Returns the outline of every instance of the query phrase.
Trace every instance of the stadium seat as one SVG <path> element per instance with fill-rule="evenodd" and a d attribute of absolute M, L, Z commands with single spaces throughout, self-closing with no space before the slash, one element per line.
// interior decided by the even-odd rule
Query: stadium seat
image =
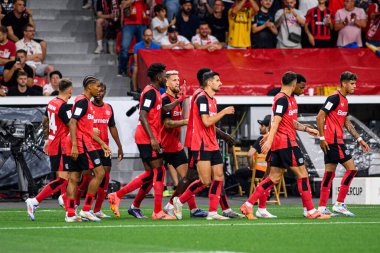
<path fill-rule="evenodd" d="M 233 150 L 234 168 L 235 168 L 234 172 L 236 172 L 239 168 L 238 158 L 241 157 L 247 158 L 248 152 L 245 151 L 241 151 L 241 148 L 239 147 L 233 146 Z M 240 187 L 240 183 L 238 187 L 238 192 L 239 196 L 242 196 L 244 193 L 241 186 Z"/>

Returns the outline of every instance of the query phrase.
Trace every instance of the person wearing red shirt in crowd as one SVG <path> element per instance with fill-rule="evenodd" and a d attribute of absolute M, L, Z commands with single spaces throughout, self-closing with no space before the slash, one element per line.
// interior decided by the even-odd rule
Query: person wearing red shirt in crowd
<path fill-rule="evenodd" d="M 158 63 L 154 63 L 148 67 L 147 73 L 152 83 L 146 86 L 141 94 L 140 103 L 140 115 L 138 124 L 135 135 L 135 141 L 138 147 L 144 166 L 145 172 L 136 177 L 128 184 L 118 191 L 108 195 L 108 199 L 111 209 L 118 218 L 120 216 L 119 207 L 121 199 L 124 195 L 141 187 L 146 183 L 153 180 L 154 196 L 154 210 L 152 215 L 152 219 L 174 219 L 176 218 L 166 214 L 162 209 L 162 202 L 165 176 L 166 172 L 163 164 L 161 142 L 161 111 L 165 113 L 172 110 L 176 106 L 183 101 L 184 96 L 174 102 L 162 108 L 162 101 L 159 89 L 164 87 L 166 83 L 165 65 Z M 141 214 L 141 218 L 145 217 Z"/>
<path fill-rule="evenodd" d="M 44 151 L 48 156 L 49 154 L 51 171 L 56 173 L 57 178 L 44 187 L 35 198 L 29 198 L 25 201 L 26 203 L 28 215 L 32 221 L 36 220 L 34 215 L 35 210 L 43 200 L 60 190 L 64 193 L 66 190 L 69 165 L 69 160 L 66 143 L 69 130 L 68 126 L 71 116 L 71 109 L 67 102 L 71 96 L 73 90 L 71 81 L 64 79 L 59 82 L 59 96 L 51 100 L 48 104 L 45 112 L 45 116 L 43 120 L 44 138 L 45 140 Z"/>
<path fill-rule="evenodd" d="M 94 97 L 94 101 L 92 103 L 94 111 L 94 126 L 99 132 L 99 138 L 107 145 L 109 145 L 108 129 L 116 143 L 118 147 L 118 159 L 120 162 L 123 158 L 123 151 L 115 121 L 114 116 L 113 109 L 111 105 L 103 101 L 106 91 L 106 86 L 104 83 L 100 83 L 100 88 L 98 96 Z M 106 196 L 108 188 L 110 178 L 111 162 L 111 157 L 105 155 L 105 153 L 101 147 L 97 142 L 93 140 L 93 144 L 100 158 L 105 171 L 105 176 L 99 187 L 93 212 L 97 218 L 107 218 L 111 217 L 101 211 L 101 208 Z M 77 192 L 76 204 L 79 205 L 81 197 L 83 193 L 87 188 L 88 184 L 92 178 L 92 174 L 91 170 L 87 170 L 82 172 L 82 179 Z"/>
<path fill-rule="evenodd" d="M 312 200 L 311 190 L 308 177 L 308 173 L 305 167 L 303 155 L 297 143 L 296 136 L 296 130 L 302 130 L 311 134 L 317 134 L 316 130 L 310 129 L 306 126 L 301 124 L 296 121 L 298 112 L 296 102 L 291 96 L 296 87 L 297 78 L 297 74 L 293 72 L 286 72 L 282 78 L 282 84 L 281 91 L 274 97 L 274 101 L 272 107 L 272 113 L 273 117 L 269 134 L 265 142 L 262 147 L 262 153 L 266 153 L 271 150 L 270 163 L 270 171 L 268 177 L 263 180 L 256 188 L 254 192 L 251 196 L 240 208 L 241 212 L 250 220 L 258 219 L 253 215 L 253 206 L 257 200 L 277 183 L 278 183 L 283 173 L 283 169 L 291 169 L 297 177 L 297 184 L 302 200 L 303 205 L 307 208 L 307 218 L 312 219 L 329 219 L 330 215 L 324 215 L 314 208 Z"/>
<path fill-rule="evenodd" d="M 145 0 L 122 0 L 121 5 L 121 9 L 122 13 L 121 15 L 122 21 L 122 25 L 121 46 L 119 60 L 118 74 L 122 75 L 128 72 L 126 70 L 128 63 L 128 51 L 134 37 L 136 37 L 136 43 L 142 41 L 143 33 L 147 26 L 149 21 L 149 17 L 146 13 L 149 7 L 145 2 Z"/>
<path fill-rule="evenodd" d="M 67 188 L 67 200 L 65 204 L 66 212 L 65 222 L 73 222 L 82 221 L 81 218 L 93 221 L 102 221 L 95 216 L 91 210 L 92 203 L 105 174 L 100 158 L 92 143 L 93 139 L 100 144 L 107 157 L 111 152 L 109 148 L 98 136 L 93 134 L 94 116 L 94 110 L 90 98 L 98 96 L 100 88 L 100 83 L 98 79 L 92 76 L 86 76 L 83 81 L 84 93 L 76 97 L 72 111 L 72 116 L 69 123 L 70 137 L 68 146 L 71 150 L 71 165 L 69 169 L 69 182 Z M 75 210 L 75 199 L 77 191 L 77 185 L 83 170 L 91 169 L 94 175 L 89 184 L 84 206 L 80 212 L 80 216 L 77 216 Z"/>
<path fill-rule="evenodd" d="M 373 0 L 371 4 L 369 6 L 367 14 L 368 14 L 368 24 L 366 36 L 368 42 L 378 47 L 380 46 L 380 7 L 378 1 L 379 0 Z"/>
<path fill-rule="evenodd" d="M 331 15 L 331 11 L 326 6 L 326 0 L 318 0 L 318 6 L 313 8 L 309 10 L 306 15 L 306 23 L 304 27 L 305 33 L 307 34 L 309 42 L 312 47 L 319 48 L 328 48 L 332 47 L 331 38 L 331 32 L 333 28 L 333 23 Z"/>
<path fill-rule="evenodd" d="M 218 113 L 217 108 L 216 100 L 213 96 L 219 91 L 222 84 L 218 73 L 210 71 L 203 74 L 203 78 L 204 89 L 197 97 L 194 101 L 192 112 L 193 116 L 193 133 L 191 142 L 192 158 L 197 165 L 198 173 L 200 179 L 195 181 L 191 184 L 180 198 L 176 197 L 173 200 L 175 214 L 178 219 L 182 219 L 182 209 L 183 203 L 187 202 L 190 197 L 211 184 L 209 194 L 210 205 L 207 220 L 220 220 L 229 218 L 218 214 L 217 210 L 224 179 L 223 168 L 223 163 L 216 136 L 215 124 L 226 115 L 234 114 L 234 108 L 231 106 L 224 109 Z"/>
<path fill-rule="evenodd" d="M 0 26 L 0 76 L 4 75 L 3 74 L 4 69 L 4 65 L 8 62 L 15 60 L 16 52 L 16 48 L 15 44 L 11 41 L 7 39 L 7 30 L 4 26 Z"/>
<path fill-rule="evenodd" d="M 319 206 L 319 209 L 323 209 L 328 210 L 326 206 L 330 193 L 331 184 L 335 176 L 335 171 L 338 163 L 342 164 L 346 170 L 341 182 L 338 195 L 337 200 L 333 207 L 333 211 L 347 216 L 354 216 L 354 214 L 348 210 L 344 202 L 351 183 L 357 173 L 357 169 L 351 156 L 344 143 L 344 126 L 354 138 L 365 152 L 369 152 L 369 146 L 356 131 L 348 116 L 348 101 L 346 96 L 354 93 L 356 86 L 356 82 L 357 78 L 356 74 L 346 71 L 341 74 L 340 81 L 341 85 L 340 89 L 326 99 L 325 103 L 317 115 L 317 124 L 319 132 L 320 146 L 324 153 L 325 169 L 324 177 L 322 183 Z"/>

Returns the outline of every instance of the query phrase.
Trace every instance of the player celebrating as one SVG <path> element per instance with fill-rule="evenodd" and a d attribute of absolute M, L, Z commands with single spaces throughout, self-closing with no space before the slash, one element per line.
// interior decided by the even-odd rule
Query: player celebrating
<path fill-rule="evenodd" d="M 100 184 L 104 178 L 105 172 L 100 159 L 92 143 L 93 138 L 98 142 L 105 153 L 105 156 L 109 156 L 111 152 L 109 148 L 97 135 L 93 135 L 94 111 L 92 103 L 90 102 L 90 98 L 98 96 L 100 85 L 99 80 L 92 76 L 86 76 L 83 81 L 84 93 L 76 97 L 72 112 L 73 114 L 69 124 L 71 143 L 71 151 L 72 165 L 69 172 L 69 181 L 67 189 L 67 199 L 65 207 L 67 211 L 65 221 L 68 222 L 72 222 L 81 221 L 81 217 L 93 221 L 102 221 L 95 216 L 91 210 L 92 203 L 97 192 Z M 75 212 L 75 198 L 77 190 L 77 182 L 79 181 L 82 171 L 87 169 L 92 169 L 94 175 L 89 184 L 84 206 L 80 212 L 80 217 L 77 216 Z"/>
<path fill-rule="evenodd" d="M 57 173 L 57 179 L 51 182 L 43 188 L 43 190 L 34 198 L 28 198 L 26 201 L 28 215 L 33 222 L 35 219 L 34 214 L 35 210 L 44 199 L 62 189 L 66 190 L 67 182 L 68 184 L 67 178 L 68 162 L 66 141 L 68 133 L 69 133 L 68 124 L 71 117 L 71 109 L 67 103 L 72 94 L 72 82 L 63 78 L 59 83 L 59 92 L 58 97 L 54 98 L 48 103 L 43 122 L 45 144 L 44 149 L 45 153 L 49 155 L 50 161 L 51 171 Z"/>
<path fill-rule="evenodd" d="M 257 219 L 253 214 L 253 205 L 265 192 L 270 190 L 275 184 L 279 182 L 281 176 L 284 168 L 290 168 L 295 174 L 297 178 L 297 183 L 303 204 L 307 209 L 307 218 L 312 219 L 327 219 L 331 216 L 321 214 L 313 205 L 307 170 L 304 165 L 304 159 L 296 141 L 296 130 L 303 130 L 312 134 L 315 132 L 313 130 L 295 121 L 297 113 L 296 102 L 291 96 L 296 86 L 297 75 L 293 72 L 286 72 L 282 78 L 282 87 L 280 93 L 275 96 L 272 108 L 273 117 L 270 131 L 267 139 L 262 147 L 262 152 L 266 153 L 271 150 L 270 165 L 271 166 L 269 176 L 262 181 L 256 188 L 254 192 L 248 200 L 239 208 L 248 219 Z"/>
<path fill-rule="evenodd" d="M 226 115 L 234 114 L 234 108 L 231 106 L 224 109 L 218 114 L 216 100 L 213 96 L 219 91 L 222 84 L 218 73 L 214 72 L 208 72 L 203 75 L 203 83 L 206 83 L 204 90 L 194 101 L 193 116 L 193 133 L 191 145 L 191 149 L 193 152 L 193 158 L 197 165 L 198 172 L 200 179 L 195 181 L 191 184 L 180 198 L 175 197 L 173 201 L 175 214 L 178 219 L 182 219 L 182 206 L 190 197 L 211 184 L 209 194 L 210 205 L 207 220 L 214 220 L 228 219 L 230 218 L 219 215 L 217 211 L 222 185 L 224 180 L 223 167 L 223 163 L 216 136 L 215 124 Z"/>
<path fill-rule="evenodd" d="M 136 177 L 128 184 L 118 191 L 108 195 L 108 199 L 111 209 L 118 218 L 120 215 L 119 210 L 119 206 L 121 198 L 128 193 L 137 189 L 143 186 L 145 182 L 149 182 L 153 177 L 154 199 L 154 210 L 152 215 L 152 219 L 176 219 L 162 211 L 162 201 L 165 175 L 166 171 L 163 165 L 162 152 L 160 145 L 161 139 L 161 119 L 162 101 L 159 88 L 165 86 L 166 80 L 165 65 L 158 63 L 154 63 L 148 67 L 148 76 L 151 80 L 151 84 L 146 86 L 141 94 L 140 103 L 140 115 L 138 124 L 135 135 L 135 140 L 139 150 L 141 158 L 144 164 L 145 172 Z M 179 101 L 169 106 L 172 107 L 182 101 Z M 168 108 L 170 111 L 172 108 Z"/>
<path fill-rule="evenodd" d="M 335 171 L 338 163 L 342 164 L 346 170 L 342 179 L 337 200 L 333 207 L 333 211 L 348 216 L 354 216 L 354 214 L 348 210 L 344 202 L 351 183 L 357 172 L 353 159 L 349 152 L 344 144 L 344 131 L 343 127 L 346 127 L 347 131 L 354 137 L 365 152 L 369 152 L 369 147 L 367 144 L 357 132 L 351 122 L 348 116 L 348 101 L 346 97 L 349 94 L 353 94 L 355 90 L 357 77 L 355 74 L 347 71 L 342 73 L 340 79 L 341 88 L 332 95 L 329 96 L 317 116 L 317 124 L 319 132 L 320 146 L 324 153 L 325 168 L 325 172 L 322 183 L 320 197 L 319 208 L 320 212 L 327 214 L 332 214 L 326 206 L 330 192 L 331 185 L 335 175 Z"/>

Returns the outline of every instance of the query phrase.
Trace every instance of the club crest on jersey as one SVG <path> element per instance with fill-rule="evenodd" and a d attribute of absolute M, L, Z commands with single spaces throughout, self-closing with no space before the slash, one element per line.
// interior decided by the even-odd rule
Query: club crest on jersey
<path fill-rule="evenodd" d="M 108 110 L 105 111 L 106 115 L 110 115 L 112 113 Z"/>
<path fill-rule="evenodd" d="M 161 108 L 161 104 L 157 105 L 157 110 L 160 110 Z"/>
<path fill-rule="evenodd" d="M 345 154 L 348 155 L 350 154 L 350 151 L 349 150 L 345 150 Z"/>
<path fill-rule="evenodd" d="M 342 108 L 344 105 L 344 103 L 341 103 Z"/>

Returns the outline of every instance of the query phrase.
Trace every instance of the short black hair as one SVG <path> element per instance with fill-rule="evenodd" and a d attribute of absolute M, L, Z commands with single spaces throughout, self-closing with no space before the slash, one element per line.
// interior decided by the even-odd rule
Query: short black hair
<path fill-rule="evenodd" d="M 143 32 L 144 37 L 145 36 L 145 32 L 148 30 L 152 31 L 153 32 L 151 28 L 145 28 Z"/>
<path fill-rule="evenodd" d="M 3 26 L 0 26 L 0 32 L 4 34 L 7 34 L 7 28 Z"/>
<path fill-rule="evenodd" d="M 207 72 L 209 72 L 212 70 L 209 68 L 202 68 L 198 70 L 197 75 L 197 79 L 201 87 L 202 85 L 203 87 L 203 74 Z"/>
<path fill-rule="evenodd" d="M 50 71 L 49 78 L 52 78 L 53 75 L 58 75 L 61 80 L 62 76 L 62 75 L 60 71 L 56 70 L 51 72 Z"/>
<path fill-rule="evenodd" d="M 104 90 L 107 90 L 107 87 L 105 83 L 101 82 L 100 83 L 100 87 L 104 88 Z"/>
<path fill-rule="evenodd" d="M 19 53 L 21 53 L 25 55 L 26 57 L 27 53 L 26 50 L 22 49 L 20 49 L 16 51 L 16 55 Z"/>
<path fill-rule="evenodd" d="M 62 92 L 63 92 L 69 88 L 72 87 L 72 81 L 67 79 L 61 79 L 59 82 L 59 91 Z"/>
<path fill-rule="evenodd" d="M 202 78 L 203 82 L 202 82 L 204 85 L 205 86 L 207 81 L 214 78 L 214 76 L 219 76 L 219 73 L 212 71 L 204 73 Z"/>
<path fill-rule="evenodd" d="M 357 75 L 351 72 L 347 71 L 346 71 L 342 73 L 340 77 L 340 83 L 341 83 L 345 81 L 356 81 L 357 79 Z"/>
<path fill-rule="evenodd" d="M 297 83 L 305 82 L 306 84 L 306 79 L 302 74 L 298 74 L 297 72 Z"/>
<path fill-rule="evenodd" d="M 152 80 L 150 81 L 156 81 L 157 79 L 158 74 L 159 74 L 165 71 L 166 66 L 164 64 L 160 63 L 154 63 L 150 65 L 147 72 L 148 77 Z"/>
<path fill-rule="evenodd" d="M 209 23 L 208 23 L 205 21 L 201 21 L 199 25 L 199 27 L 203 25 L 208 25 L 210 27 Z"/>
<path fill-rule="evenodd" d="M 99 80 L 94 76 L 90 75 L 87 75 L 83 80 L 83 87 L 85 88 L 90 84 L 95 83 Z"/>
<path fill-rule="evenodd" d="M 166 6 L 165 8 L 162 4 L 158 4 L 154 6 L 154 12 L 157 13 L 163 10 L 166 10 Z"/>
<path fill-rule="evenodd" d="M 292 82 L 297 80 L 297 75 L 296 73 L 291 71 L 288 71 L 284 73 L 282 77 L 282 84 L 286 86 L 290 85 Z"/>

